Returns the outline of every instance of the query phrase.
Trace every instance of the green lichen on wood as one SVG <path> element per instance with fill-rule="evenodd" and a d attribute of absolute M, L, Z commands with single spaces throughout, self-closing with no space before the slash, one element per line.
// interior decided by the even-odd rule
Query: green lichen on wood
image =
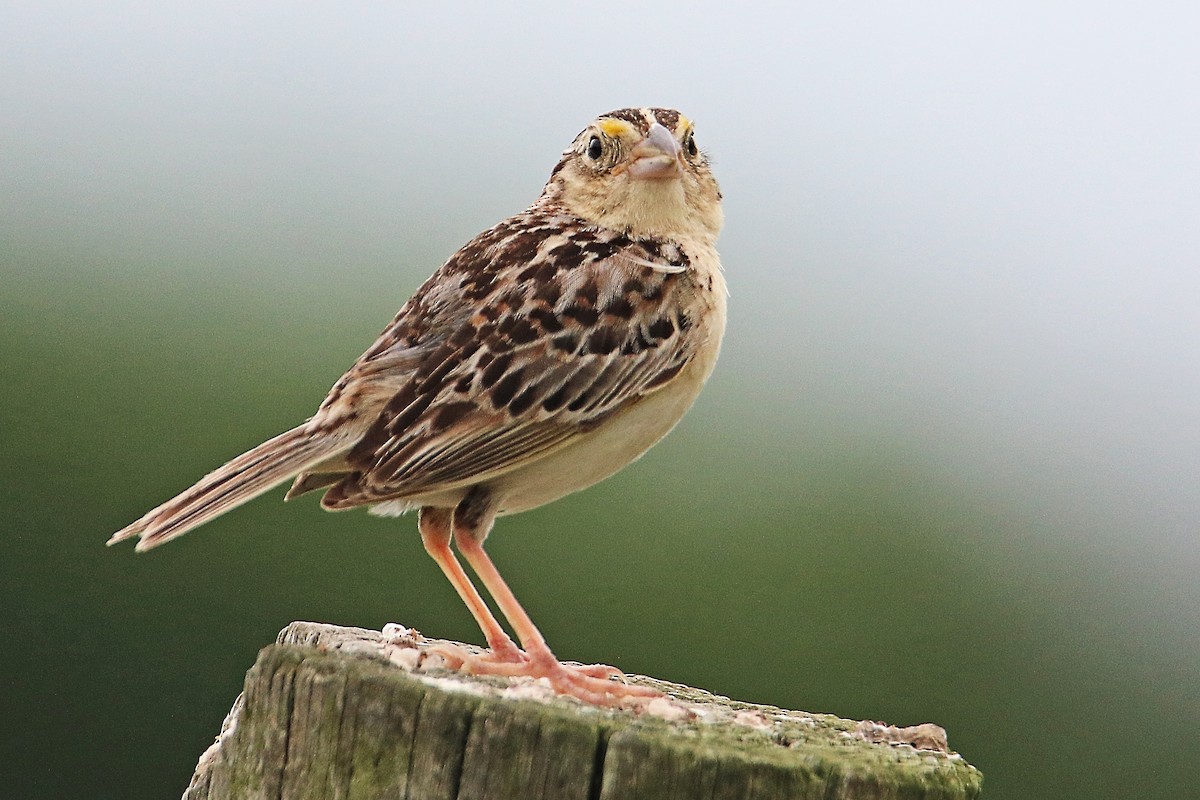
<path fill-rule="evenodd" d="M 545 702 L 478 693 L 479 680 L 446 672 L 434 682 L 379 658 L 317 647 L 276 644 L 263 650 L 246 678 L 244 702 L 234 728 L 203 761 L 184 800 L 303 798 L 445 800 L 540 800 L 672 800 L 756 798 L 932 798 L 952 800 L 978 797 L 982 776 L 959 757 L 867 742 L 852 735 L 855 722 L 729 701 L 697 690 L 662 683 L 662 688 L 693 703 L 712 703 L 729 712 L 770 717 L 770 726 L 668 719 L 592 708 L 561 698 Z"/>

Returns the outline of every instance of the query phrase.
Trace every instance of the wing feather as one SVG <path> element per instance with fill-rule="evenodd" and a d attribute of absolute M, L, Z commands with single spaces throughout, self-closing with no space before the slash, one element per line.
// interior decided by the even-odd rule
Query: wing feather
<path fill-rule="evenodd" d="M 440 341 L 408 343 L 397 337 L 367 353 L 357 369 L 362 381 L 380 373 L 374 359 L 407 364 L 408 348 L 424 348 L 407 382 L 395 393 L 367 433 L 346 457 L 347 474 L 327 491 L 322 504 L 335 509 L 425 494 L 486 481 L 565 447 L 621 409 L 669 383 L 695 355 L 703 344 L 685 320 L 700 294 L 684 265 L 677 265 L 658 248 L 626 240 L 621 248 L 575 248 L 573 261 L 538 250 L 530 260 L 528 244 L 520 251 L 525 260 L 511 258 L 502 244 L 484 251 L 485 262 L 461 267 L 471 277 L 458 283 L 489 287 L 479 297 L 464 289 L 458 300 L 442 295 L 438 310 L 446 321 Z M 354 394 L 356 382 L 353 369 L 343 393 Z M 442 286 L 453 276 L 441 275 Z"/>

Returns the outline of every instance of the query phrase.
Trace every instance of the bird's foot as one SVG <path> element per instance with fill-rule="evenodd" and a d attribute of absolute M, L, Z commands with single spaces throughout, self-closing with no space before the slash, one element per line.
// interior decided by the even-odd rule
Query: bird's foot
<path fill-rule="evenodd" d="M 464 665 L 467 671 L 474 673 L 529 678 L 546 681 L 557 694 L 571 696 L 589 704 L 601 706 L 618 706 L 628 702 L 644 702 L 663 695 L 657 690 L 624 682 L 624 674 L 611 666 L 562 663 L 548 653 L 528 656 L 521 662 L 492 662 L 481 660 Z"/>
<path fill-rule="evenodd" d="M 571 696 L 590 704 L 602 706 L 618 706 L 625 702 L 645 702 L 663 695 L 653 688 L 626 683 L 624 673 L 613 667 L 601 664 L 587 665 L 559 662 L 549 651 L 530 655 L 520 650 L 516 646 L 493 648 L 481 654 L 470 653 L 465 649 L 449 643 L 440 643 L 429 650 L 445 659 L 449 667 L 471 674 L 544 679 L 557 694 Z"/>
<path fill-rule="evenodd" d="M 429 647 L 427 653 L 441 657 L 446 663 L 447 668 L 474 674 L 494 674 L 474 667 L 485 664 L 521 664 L 528 660 L 524 652 L 510 641 L 494 645 L 482 653 L 475 653 L 453 642 L 441 641 Z"/>

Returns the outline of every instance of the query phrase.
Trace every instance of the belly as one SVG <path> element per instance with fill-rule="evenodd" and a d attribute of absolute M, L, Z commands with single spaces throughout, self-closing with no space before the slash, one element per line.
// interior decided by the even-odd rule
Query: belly
<path fill-rule="evenodd" d="M 716 351 L 715 346 L 711 353 L 690 363 L 671 384 L 622 411 L 569 446 L 531 464 L 495 479 L 489 486 L 500 501 L 500 515 L 514 514 L 546 504 L 566 495 L 586 488 L 614 474 L 641 456 L 666 435 L 679 421 L 693 404 L 715 363 Z"/>

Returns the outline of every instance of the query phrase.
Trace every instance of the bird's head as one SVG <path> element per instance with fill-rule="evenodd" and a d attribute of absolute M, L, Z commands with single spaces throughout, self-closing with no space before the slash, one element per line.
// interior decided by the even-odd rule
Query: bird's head
<path fill-rule="evenodd" d="M 633 236 L 656 236 L 676 239 L 697 237 L 712 242 L 722 226 L 721 194 L 706 156 L 697 146 L 691 121 L 675 110 L 658 108 L 629 108 L 602 115 L 577 136 L 555 168 L 543 194 L 543 199 L 564 206 L 568 211 L 595 224 L 629 233 Z"/>

